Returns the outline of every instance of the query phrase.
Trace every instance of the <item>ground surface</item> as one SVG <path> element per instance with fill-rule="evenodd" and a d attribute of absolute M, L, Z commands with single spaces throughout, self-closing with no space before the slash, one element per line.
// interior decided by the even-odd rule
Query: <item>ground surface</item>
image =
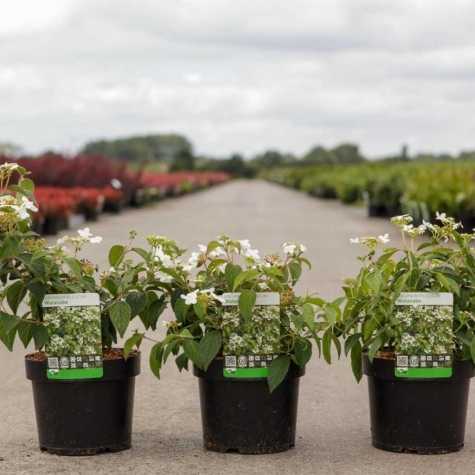
<path fill-rule="evenodd" d="M 155 379 L 144 361 L 142 374 L 137 382 L 133 449 L 122 453 L 80 458 L 63 458 L 40 453 L 37 445 L 30 384 L 25 378 L 22 357 L 25 351 L 18 347 L 12 355 L 2 348 L 0 352 L 0 474 L 113 473 L 145 474 L 149 473 L 186 474 L 406 474 L 467 474 L 473 471 L 475 460 L 475 399 L 471 397 L 465 449 L 460 453 L 441 456 L 423 456 L 391 454 L 372 448 L 370 442 L 367 388 L 364 381 L 358 385 L 353 380 L 348 363 L 343 359 L 330 367 L 322 361 L 314 360 L 302 381 L 301 388 L 296 448 L 286 453 L 262 456 L 225 455 L 207 452 L 202 449 L 197 381 L 189 374 L 180 375 L 174 366 L 167 367 L 160 382 Z M 324 297 L 338 296 L 342 277 L 354 275 L 358 249 L 347 242 L 351 236 L 372 235 L 393 231 L 388 221 L 367 219 L 363 210 L 314 199 L 302 194 L 262 182 L 237 181 L 196 195 L 167 201 L 146 209 L 129 211 L 119 216 L 109 216 L 90 226 L 94 232 L 104 237 L 104 244 L 90 249 L 89 256 L 99 260 L 108 246 L 126 239 L 130 228 L 136 229 L 142 235 L 157 233 L 171 236 L 187 247 L 202 243 L 223 232 L 237 238 L 249 238 L 254 245 L 269 253 L 286 240 L 300 241 L 307 245 L 314 268 L 304 276 L 302 290 L 318 291 Z"/>

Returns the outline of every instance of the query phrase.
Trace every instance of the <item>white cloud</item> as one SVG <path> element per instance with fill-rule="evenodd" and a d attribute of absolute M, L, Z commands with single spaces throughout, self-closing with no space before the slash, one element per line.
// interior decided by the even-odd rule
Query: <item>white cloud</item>
<path fill-rule="evenodd" d="M 472 1 L 404 0 L 394 2 L 375 0 L 312 0 L 259 2 L 248 0 L 141 0 L 133 3 L 127 0 L 15 0 L 3 1 L 0 22 L 0 140 L 15 141 L 34 151 L 53 146 L 71 149 L 93 138 L 146 132 L 175 131 L 187 134 L 199 152 L 219 154 L 241 151 L 249 154 L 271 147 L 301 153 L 317 142 L 330 146 L 347 139 L 361 143 L 365 153 L 373 156 L 397 151 L 403 142 L 418 150 L 454 151 L 473 147 L 475 121 L 471 113 L 475 95 L 475 5 Z"/>

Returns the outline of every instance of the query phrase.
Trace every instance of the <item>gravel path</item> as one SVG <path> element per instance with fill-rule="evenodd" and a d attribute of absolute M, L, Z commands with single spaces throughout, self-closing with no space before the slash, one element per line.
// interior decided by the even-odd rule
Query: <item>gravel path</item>
<path fill-rule="evenodd" d="M 30 383 L 25 379 L 22 356 L 25 351 L 18 347 L 12 354 L 0 347 L 0 474 L 112 473 L 145 474 L 159 473 L 176 474 L 403 474 L 469 474 L 475 462 L 475 444 L 474 399 L 471 400 L 465 450 L 459 453 L 441 456 L 396 455 L 372 448 L 370 442 L 367 392 L 365 381 L 358 385 L 354 382 L 348 364 L 344 359 L 329 367 L 325 362 L 313 360 L 302 383 L 300 398 L 297 447 L 289 452 L 273 455 L 258 456 L 224 455 L 203 451 L 201 440 L 201 427 L 197 383 L 191 374 L 179 374 L 173 365 L 167 367 L 160 382 L 154 379 L 144 360 L 142 373 L 137 382 L 133 449 L 122 453 L 80 458 L 63 458 L 40 453 L 37 447 Z M 380 234 L 393 231 L 387 221 L 367 219 L 362 209 L 347 207 L 331 201 L 320 201 L 302 194 L 259 181 L 236 181 L 229 184 L 190 196 L 164 202 L 145 209 L 128 211 L 119 216 L 109 216 L 90 226 L 93 232 L 104 237 L 104 244 L 90 249 L 89 257 L 96 259 L 105 254 L 108 245 L 126 240 L 129 229 L 135 229 L 143 236 L 152 233 L 165 234 L 176 239 L 184 246 L 192 246 L 206 241 L 223 232 L 237 238 L 249 238 L 253 245 L 265 251 L 275 250 L 285 239 L 304 242 L 309 249 L 308 256 L 315 266 L 303 279 L 301 290 L 316 291 L 325 298 L 338 296 L 342 278 L 353 274 L 359 265 L 356 259 L 358 249 L 348 243 L 351 236 Z"/>

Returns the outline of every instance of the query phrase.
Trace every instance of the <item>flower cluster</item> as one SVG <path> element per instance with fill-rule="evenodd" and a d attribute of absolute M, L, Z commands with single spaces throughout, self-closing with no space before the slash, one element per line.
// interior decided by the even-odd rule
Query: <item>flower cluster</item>
<path fill-rule="evenodd" d="M 37 205 L 27 196 L 32 193 L 32 182 L 24 178 L 27 174 L 26 170 L 14 163 L 5 163 L 0 166 L 0 192 L 2 193 L 0 197 L 0 232 L 10 232 L 16 229 L 23 223 L 29 224 L 31 220 L 31 213 L 38 211 Z M 18 179 L 19 187 L 15 190 L 9 188 L 14 175 L 18 175 Z M 21 189 L 24 184 L 25 188 Z"/>
<path fill-rule="evenodd" d="M 70 245 L 76 254 L 83 248 L 85 244 L 89 243 L 94 244 L 98 244 L 102 242 L 103 238 L 99 236 L 94 236 L 91 232 L 89 227 L 77 230 L 77 236 L 65 236 L 57 240 L 57 245 L 60 249 L 65 250 L 67 249 L 67 245 Z"/>
<path fill-rule="evenodd" d="M 453 319 L 453 308 L 450 306 L 406 306 L 399 307 L 395 314 L 395 323 L 394 330 L 398 336 L 395 349 L 399 353 L 409 355 L 432 354 L 447 354 L 452 352 L 454 348 Z"/>

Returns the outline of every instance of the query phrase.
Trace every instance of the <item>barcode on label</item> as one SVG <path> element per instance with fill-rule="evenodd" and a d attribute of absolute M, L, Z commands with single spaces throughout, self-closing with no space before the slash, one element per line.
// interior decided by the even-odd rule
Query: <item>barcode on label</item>
<path fill-rule="evenodd" d="M 408 367 L 409 365 L 409 356 L 399 355 L 397 357 L 397 366 L 400 367 Z"/>

